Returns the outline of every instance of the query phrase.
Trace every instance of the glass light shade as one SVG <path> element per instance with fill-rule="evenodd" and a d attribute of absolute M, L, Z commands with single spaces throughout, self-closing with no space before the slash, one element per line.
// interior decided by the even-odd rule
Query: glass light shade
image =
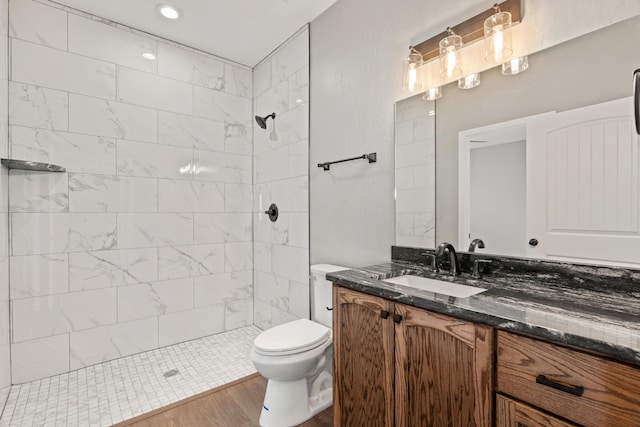
<path fill-rule="evenodd" d="M 423 64 L 423 59 L 420 53 L 412 51 L 405 60 L 403 64 L 403 87 L 410 92 L 416 92 L 422 90 L 422 84 L 419 77 L 419 69 Z"/>
<path fill-rule="evenodd" d="M 438 99 L 442 97 L 442 92 L 440 87 L 434 87 L 436 88 L 431 88 L 427 90 L 423 96 L 424 101 L 425 100 L 432 101 Z"/>
<path fill-rule="evenodd" d="M 480 74 L 478 73 L 473 73 L 471 74 L 458 80 L 458 88 L 463 89 L 469 89 L 477 87 L 480 83 Z"/>
<path fill-rule="evenodd" d="M 485 59 L 491 62 L 500 63 L 508 59 L 513 54 L 511 35 L 511 13 L 507 12 L 498 12 L 484 20 Z"/>
<path fill-rule="evenodd" d="M 513 59 L 502 64 L 502 75 L 514 75 L 520 73 L 524 71 L 528 68 L 528 57 L 526 56 Z"/>
<path fill-rule="evenodd" d="M 462 73 L 462 71 L 459 52 L 462 46 L 462 37 L 456 34 L 452 34 L 442 39 L 439 43 L 440 73 L 443 78 L 448 79 L 459 77 Z"/>

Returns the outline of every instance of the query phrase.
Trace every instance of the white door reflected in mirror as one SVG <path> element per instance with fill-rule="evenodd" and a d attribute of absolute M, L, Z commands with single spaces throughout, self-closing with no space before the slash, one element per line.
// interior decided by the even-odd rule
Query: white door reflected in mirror
<path fill-rule="evenodd" d="M 553 112 L 460 132 L 459 137 L 459 245 L 466 249 L 473 238 L 482 238 L 488 253 L 592 263 L 619 263 L 638 266 L 637 254 L 640 250 L 640 156 L 639 137 L 634 133 L 632 98 L 617 100 L 557 113 Z"/>

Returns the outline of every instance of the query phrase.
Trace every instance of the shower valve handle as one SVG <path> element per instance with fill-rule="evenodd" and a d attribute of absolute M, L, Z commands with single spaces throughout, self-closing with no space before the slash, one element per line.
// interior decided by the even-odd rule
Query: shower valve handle
<path fill-rule="evenodd" d="M 268 215 L 270 220 L 273 222 L 277 221 L 278 215 L 278 209 L 277 205 L 274 203 L 269 206 L 269 209 L 264 212 L 264 213 Z"/>

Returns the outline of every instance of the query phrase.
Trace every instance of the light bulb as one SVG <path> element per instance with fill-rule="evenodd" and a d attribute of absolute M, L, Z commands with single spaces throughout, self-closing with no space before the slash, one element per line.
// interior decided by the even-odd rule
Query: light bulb
<path fill-rule="evenodd" d="M 449 46 L 447 49 L 447 78 L 451 78 L 456 67 L 456 48 L 453 46 Z"/>
<path fill-rule="evenodd" d="M 420 80 L 418 72 L 421 65 L 423 64 L 422 55 L 418 52 L 412 49 L 411 53 L 405 58 L 403 65 L 403 87 L 408 91 L 412 93 L 422 89 L 422 83 Z"/>
<path fill-rule="evenodd" d="M 509 58 L 513 54 L 512 45 L 511 25 L 512 27 L 511 14 L 508 12 L 501 12 L 499 7 L 495 6 L 496 12 L 484 21 L 485 58 L 486 60 L 491 62 L 500 63 Z"/>
<path fill-rule="evenodd" d="M 415 64 L 410 64 L 408 72 L 408 90 L 411 92 L 415 91 L 417 82 L 417 70 Z"/>
<path fill-rule="evenodd" d="M 504 42 L 502 28 L 503 30 L 503 25 L 496 25 L 494 28 L 493 42 L 494 48 L 494 61 L 497 62 L 501 61 L 504 48 Z"/>

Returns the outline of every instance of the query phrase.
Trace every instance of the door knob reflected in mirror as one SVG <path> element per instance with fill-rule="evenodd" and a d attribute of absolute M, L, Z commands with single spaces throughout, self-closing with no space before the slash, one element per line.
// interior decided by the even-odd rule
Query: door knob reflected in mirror
<path fill-rule="evenodd" d="M 538 241 L 536 238 L 531 238 L 533 239 L 530 239 L 528 243 L 529 243 L 529 245 L 533 247 L 537 246 L 539 242 Z"/>

